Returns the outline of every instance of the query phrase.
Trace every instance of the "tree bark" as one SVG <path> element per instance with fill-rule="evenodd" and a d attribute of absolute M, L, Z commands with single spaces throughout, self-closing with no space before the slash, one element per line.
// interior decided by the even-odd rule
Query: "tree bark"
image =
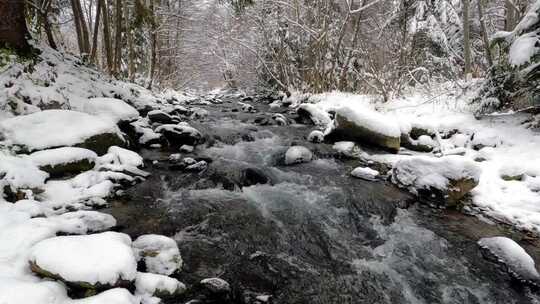
<path fill-rule="evenodd" d="M 92 42 L 92 47 L 91 54 L 90 58 L 91 62 L 95 62 L 96 58 L 97 49 L 98 43 L 98 38 L 100 21 L 102 9 L 101 4 L 102 6 L 102 1 L 98 1 L 97 4 L 95 21 L 93 37 Z"/>
<path fill-rule="evenodd" d="M 150 0 L 150 4 L 149 8 L 152 16 L 151 25 L 151 34 L 150 32 L 151 40 L 151 50 L 150 61 L 149 80 L 147 88 L 151 89 L 153 85 L 155 74 L 157 59 L 157 18 L 155 14 L 154 4 L 154 0 Z"/>
<path fill-rule="evenodd" d="M 123 9 L 122 0 L 116 0 L 115 17 L 115 50 L 114 55 L 113 74 L 117 75 L 120 71 L 121 67 L 121 58 L 122 36 L 122 29 Z"/>
<path fill-rule="evenodd" d="M 493 66 L 493 59 L 490 46 L 488 35 L 484 18 L 484 10 L 485 0 L 477 0 L 478 14 L 479 16 L 480 26 L 485 53 L 486 59 L 488 63 L 489 67 Z"/>
<path fill-rule="evenodd" d="M 471 72 L 471 56 L 470 33 L 470 0 L 463 0 L 463 27 L 464 61 L 465 63 L 464 72 L 466 78 Z"/>
<path fill-rule="evenodd" d="M 505 30 L 507 31 L 511 31 L 515 28 L 516 24 L 516 8 L 513 2 L 512 1 L 514 0 L 506 0 L 505 3 L 505 9 L 506 13 L 505 20 Z"/>
<path fill-rule="evenodd" d="M 30 37 L 27 27 L 25 17 L 25 6 L 24 1 L 18 0 L 0 0 L 0 47 L 8 47 L 13 49 L 20 53 L 26 53 L 31 51 L 31 48 L 28 42 L 28 38 Z"/>
<path fill-rule="evenodd" d="M 107 66 L 107 71 L 111 74 L 112 72 L 113 60 L 110 29 L 109 14 L 108 3 L 104 0 L 98 0 L 101 4 L 103 21 L 103 41 Z"/>

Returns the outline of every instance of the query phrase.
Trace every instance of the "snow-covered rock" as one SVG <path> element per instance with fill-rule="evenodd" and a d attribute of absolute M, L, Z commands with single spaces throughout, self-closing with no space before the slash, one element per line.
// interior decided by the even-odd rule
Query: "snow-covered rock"
<path fill-rule="evenodd" d="M 65 146 L 76 146 L 92 150 L 99 154 L 104 154 L 111 145 L 124 145 L 124 140 L 118 128 L 114 122 L 84 113 L 66 110 L 49 110 L 7 119 L 0 122 L 0 130 L 5 136 L 7 143 L 17 146 L 23 151 L 30 152 L 34 151 Z"/>
<path fill-rule="evenodd" d="M 324 140 L 324 134 L 323 132 L 318 130 L 314 130 L 308 135 L 307 139 L 309 142 L 316 143 L 322 143 Z"/>
<path fill-rule="evenodd" d="M 107 154 L 112 155 L 114 158 L 113 162 L 120 165 L 137 167 L 141 167 L 144 165 L 144 161 L 142 157 L 137 153 L 117 146 L 113 146 L 108 149 Z"/>
<path fill-rule="evenodd" d="M 66 301 L 64 304 L 140 304 L 140 300 L 137 296 L 133 296 L 127 289 L 121 288 L 116 288 L 107 290 L 96 295 L 82 299 Z"/>
<path fill-rule="evenodd" d="M 79 210 L 81 211 L 77 211 L 64 213 L 54 218 L 56 220 L 62 225 L 62 232 L 73 234 L 85 234 L 89 233 L 102 232 L 112 228 L 117 225 L 116 219 L 112 215 L 95 211 Z"/>
<path fill-rule="evenodd" d="M 97 157 L 96 153 L 88 149 L 72 147 L 61 147 L 63 148 L 49 149 L 35 152 L 29 155 L 27 158 L 37 165 L 42 170 L 48 173 L 52 176 L 60 176 L 69 174 L 78 173 L 92 169 L 95 165 Z"/>
<path fill-rule="evenodd" d="M 176 125 L 172 124 L 163 125 L 159 127 L 154 130 L 158 133 L 162 133 L 170 144 L 174 146 L 178 146 L 187 145 L 195 146 L 201 143 L 205 140 L 202 135 L 199 131 L 192 127 L 187 124 L 181 123 Z"/>
<path fill-rule="evenodd" d="M 537 283 L 539 282 L 540 276 L 536 268 L 534 260 L 531 257 L 521 246 L 511 239 L 504 237 L 492 237 L 488 238 L 482 238 L 478 243 L 482 248 L 486 249 L 500 262 L 506 265 L 510 273 L 518 279 L 525 281 L 529 281 Z"/>
<path fill-rule="evenodd" d="M 148 272 L 157 274 L 170 275 L 182 267 L 183 262 L 176 241 L 168 237 L 160 235 L 151 234 L 147 235 L 142 235 L 135 240 L 132 245 L 136 256 L 138 260 L 144 259 L 145 264 Z"/>
<path fill-rule="evenodd" d="M 142 145 L 147 146 L 160 143 L 162 135 L 154 131 L 150 126 L 147 118 L 140 118 L 140 119 L 129 124 L 131 131 L 128 133 L 131 133 L 131 137 L 137 142 Z"/>
<path fill-rule="evenodd" d="M 152 110 L 154 111 L 150 111 L 147 115 L 148 119 L 153 123 L 164 124 L 171 124 L 175 122 L 175 120 L 172 116 L 165 112 L 161 110 Z M 176 120 L 177 123 L 179 121 L 177 120 Z"/>
<path fill-rule="evenodd" d="M 216 294 L 220 294 L 227 293 L 230 291 L 230 284 L 226 281 L 220 278 L 207 278 L 200 281 L 200 284 L 205 288 L 212 293 Z"/>
<path fill-rule="evenodd" d="M 309 162 L 312 160 L 313 156 L 312 152 L 307 148 L 302 146 L 291 146 L 287 151 L 285 155 L 285 164 L 288 165 L 292 165 L 296 164 Z"/>
<path fill-rule="evenodd" d="M 183 294 L 186 290 L 186 286 L 182 283 L 176 279 L 164 275 L 149 273 L 138 272 L 135 280 L 136 294 L 143 295 L 152 296 L 150 297 L 166 298 L 176 296 Z"/>
<path fill-rule="evenodd" d="M 379 172 L 368 167 L 357 167 L 351 172 L 351 176 L 362 179 L 371 181 L 375 180 L 380 176 Z"/>
<path fill-rule="evenodd" d="M 20 195 L 24 195 L 23 191 L 38 191 L 44 187 L 44 182 L 49 176 L 49 174 L 39 169 L 33 162 L 28 159 L 4 154 L 0 152 L 0 195 L 11 200 L 17 198 L 21 199 Z"/>
<path fill-rule="evenodd" d="M 297 109 L 297 113 L 299 116 L 301 121 L 310 123 L 315 125 L 326 126 L 331 123 L 331 119 L 329 113 L 314 104 L 309 104 L 305 103 L 300 105 Z"/>
<path fill-rule="evenodd" d="M 131 245 L 131 238 L 124 234 L 113 232 L 105 232 L 99 234 L 76 236 L 60 236 L 44 240 L 36 244 L 32 249 L 29 255 L 29 261 L 34 272 L 42 276 L 64 281 L 85 288 L 108 287 L 122 286 L 134 280 L 136 276 L 137 263 Z"/>
<path fill-rule="evenodd" d="M 116 124 L 123 122 L 129 122 L 135 120 L 139 117 L 138 111 L 134 108 L 120 99 L 110 98 L 92 98 L 85 102 L 81 103 L 80 106 L 82 108 L 74 108 L 77 110 L 93 115 L 105 118 L 112 120 Z"/>
<path fill-rule="evenodd" d="M 419 156 L 399 160 L 394 166 L 392 170 L 392 181 L 399 186 L 407 189 L 412 193 L 429 200 L 447 206 L 453 206 L 465 195 L 478 185 L 480 173 L 480 170 L 473 161 L 463 157 L 457 156 L 447 156 L 438 158 Z"/>
<path fill-rule="evenodd" d="M 341 107 L 336 110 L 336 115 L 335 124 L 333 128 L 327 136 L 330 139 L 336 141 L 343 140 L 364 142 L 384 148 L 394 152 L 398 151 L 400 147 L 401 132 L 399 124 L 391 118 L 366 107 L 360 109 L 356 107 Z"/>

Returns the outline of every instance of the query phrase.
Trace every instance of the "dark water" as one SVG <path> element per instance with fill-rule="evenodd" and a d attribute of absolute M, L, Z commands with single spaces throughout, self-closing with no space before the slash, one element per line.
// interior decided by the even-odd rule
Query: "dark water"
<path fill-rule="evenodd" d="M 260 104 L 260 114 L 229 112 L 236 104 L 206 107 L 211 113 L 209 118 L 191 123 L 208 136 L 209 144 L 196 150 L 195 155 L 209 157 L 213 160 L 208 169 L 200 173 L 187 173 L 169 170 L 166 159 L 170 153 L 143 150 L 143 154 L 148 160 L 148 169 L 153 175 L 145 182 L 128 191 L 126 198 L 115 202 L 109 210 L 118 220 L 125 232 L 135 237 L 144 233 L 159 233 L 174 237 L 178 241 L 184 260 L 184 269 L 176 276 L 188 285 L 207 277 L 222 277 L 233 286 L 232 303 L 253 303 L 257 295 L 270 295 L 274 303 L 538 303 L 537 296 L 526 286 L 512 280 L 501 267 L 483 258 L 475 241 L 482 237 L 497 235 L 512 235 L 539 261 L 538 242 L 502 226 L 491 225 L 456 211 L 435 210 L 420 204 L 413 204 L 409 195 L 384 182 L 369 182 L 351 178 L 348 174 L 358 163 L 353 160 L 336 159 L 330 146 L 308 144 L 304 138 L 312 128 L 308 126 L 258 126 L 252 123 L 256 117 L 267 115 L 268 108 Z M 289 167 L 281 165 L 282 157 L 288 146 L 300 143 L 312 149 L 318 159 L 310 163 Z M 267 184 L 251 185 L 254 180 L 268 180 Z M 177 299 L 175 303 L 187 303 L 187 299 Z"/>

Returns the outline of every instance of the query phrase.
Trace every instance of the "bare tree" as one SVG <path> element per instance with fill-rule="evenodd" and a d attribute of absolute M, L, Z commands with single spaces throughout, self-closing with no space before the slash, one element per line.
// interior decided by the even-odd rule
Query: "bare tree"
<path fill-rule="evenodd" d="M 0 0 L 0 47 L 7 47 L 12 48 L 22 53 L 29 52 L 31 48 L 28 42 L 29 34 L 26 23 L 25 16 L 25 2 L 20 0 Z"/>

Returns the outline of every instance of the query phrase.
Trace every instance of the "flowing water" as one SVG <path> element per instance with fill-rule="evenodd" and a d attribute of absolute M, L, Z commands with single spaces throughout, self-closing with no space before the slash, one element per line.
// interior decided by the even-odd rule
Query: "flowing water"
<path fill-rule="evenodd" d="M 118 220 L 123 231 L 135 237 L 144 233 L 158 233 L 172 236 L 178 241 L 184 260 L 184 267 L 177 277 L 188 285 L 207 277 L 225 278 L 233 287 L 230 303 L 253 303 L 257 296 L 270 294 L 273 303 L 538 303 L 536 292 L 510 278 L 502 267 L 483 258 L 476 242 L 481 236 L 512 235 L 538 260 L 538 242 L 508 228 L 489 224 L 456 211 L 437 210 L 414 202 L 412 197 L 386 182 L 371 182 L 350 178 L 349 173 L 357 164 L 355 160 L 340 159 L 329 145 L 307 143 L 304 138 L 312 128 L 304 125 L 282 126 L 260 126 L 252 123 L 257 117 L 270 115 L 267 105 L 256 105 L 261 112 L 254 114 L 231 112 L 238 104 L 227 104 L 205 107 L 210 113 L 210 117 L 191 123 L 208 136 L 208 144 L 195 150 L 195 156 L 213 160 L 206 171 L 197 174 L 171 170 L 167 161 L 169 152 L 143 151 L 151 176 L 147 181 L 129 190 L 124 198 L 114 202 L 109 210 Z M 283 166 L 282 159 L 287 148 L 297 144 L 305 145 L 318 157 L 314 162 L 293 166 Z M 171 303 L 186 303 L 187 299 L 176 299 Z"/>

